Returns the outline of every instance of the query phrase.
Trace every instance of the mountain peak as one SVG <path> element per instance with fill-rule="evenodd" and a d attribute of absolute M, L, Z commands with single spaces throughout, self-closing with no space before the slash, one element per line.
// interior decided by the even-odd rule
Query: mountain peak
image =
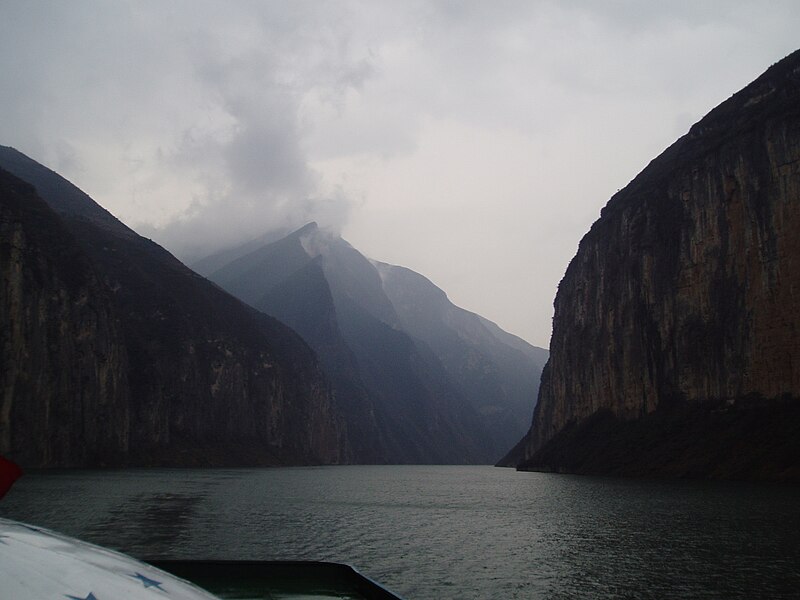
<path fill-rule="evenodd" d="M 305 235 L 317 232 L 320 229 L 316 221 L 311 221 L 295 231 L 291 235 L 296 236 Z"/>

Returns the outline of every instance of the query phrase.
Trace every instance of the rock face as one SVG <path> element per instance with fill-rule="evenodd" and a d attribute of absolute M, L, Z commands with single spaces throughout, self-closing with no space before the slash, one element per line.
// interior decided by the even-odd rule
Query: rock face
<path fill-rule="evenodd" d="M 114 306 L 87 257 L 59 219 L 36 194 L 34 188 L 0 169 L 0 345 L 2 355 L 0 378 L 0 454 L 9 455 L 23 465 L 86 464 L 118 460 L 129 446 L 130 400 L 126 367 L 128 359 Z"/>
<path fill-rule="evenodd" d="M 29 467 L 128 465 L 222 465 L 330 463 L 349 460 L 350 452 L 340 418 L 313 352 L 295 333 L 276 320 L 250 308 L 188 269 L 158 245 L 135 234 L 66 180 L 10 148 L 0 147 L 0 165 L 17 176 L 2 172 L 0 219 L 0 354 L 0 453 Z"/>
<path fill-rule="evenodd" d="M 492 446 L 491 453 L 495 460 L 507 452 L 525 432 L 532 414 L 531 399 L 537 397 L 542 369 L 548 357 L 547 351 L 533 346 L 501 329 L 495 324 L 452 303 L 444 292 L 425 277 L 407 268 L 381 263 L 374 263 L 380 273 L 384 290 L 394 307 L 401 327 L 412 337 L 425 343 L 433 352 L 462 396 L 475 408 L 486 425 Z"/>
<path fill-rule="evenodd" d="M 557 291 L 550 361 L 545 368 L 532 427 L 524 443 L 522 468 L 618 474 L 800 479 L 800 157 L 800 51 L 771 67 L 764 75 L 712 111 L 612 198 L 583 240 Z"/>
<path fill-rule="evenodd" d="M 528 421 L 546 351 L 531 346 L 480 317 L 451 305 L 443 291 L 421 276 L 406 269 L 372 262 L 342 239 L 310 224 L 282 239 L 267 244 L 248 244 L 207 258 L 194 266 L 234 295 L 291 326 L 315 349 L 329 377 L 347 424 L 351 446 L 362 462 L 417 463 L 488 463 L 496 461 L 524 432 L 519 425 Z"/>

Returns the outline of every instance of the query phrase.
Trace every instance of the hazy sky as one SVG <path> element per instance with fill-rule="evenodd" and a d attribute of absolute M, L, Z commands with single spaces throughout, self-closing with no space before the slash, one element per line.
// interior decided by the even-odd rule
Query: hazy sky
<path fill-rule="evenodd" d="M 708 111 L 800 45 L 800 2 L 518 1 L 454 2 L 375 1 L 72 1 L 0 0 L 0 144 L 13 146 L 66 176 L 126 223 L 186 260 L 281 227 L 298 227 L 309 220 L 340 229 L 345 238 L 370 257 L 412 268 L 433 280 L 456 302 L 540 346 L 548 346 L 555 289 L 582 237 L 611 195 Z"/>

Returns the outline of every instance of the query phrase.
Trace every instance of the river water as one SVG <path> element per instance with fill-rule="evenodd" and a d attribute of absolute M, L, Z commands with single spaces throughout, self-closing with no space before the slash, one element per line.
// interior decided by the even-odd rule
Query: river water
<path fill-rule="evenodd" d="M 26 474 L 0 504 L 0 515 L 45 527 L 145 558 L 268 559 L 326 560 L 349 563 L 409 600 L 516 598 L 800 598 L 800 488 L 743 483 L 627 480 L 534 473 L 474 466 L 344 466 L 313 468 L 257 469 L 61 471 Z"/>

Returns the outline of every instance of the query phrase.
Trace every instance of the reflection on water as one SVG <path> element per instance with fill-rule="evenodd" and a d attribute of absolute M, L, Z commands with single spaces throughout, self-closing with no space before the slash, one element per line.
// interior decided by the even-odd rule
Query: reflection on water
<path fill-rule="evenodd" d="M 99 521 L 88 526 L 85 532 L 85 539 L 97 541 L 106 545 L 110 543 L 119 544 L 122 539 L 126 540 L 127 552 L 152 558 L 159 557 L 168 557 L 180 551 L 183 546 L 190 543 L 192 518 L 194 512 L 201 501 L 203 497 L 185 494 L 163 493 L 151 494 L 141 493 L 114 507 Z M 118 532 L 116 541 L 114 532 Z"/>
<path fill-rule="evenodd" d="M 45 526 L 145 558 L 277 559 L 329 560 L 349 563 L 411 600 L 430 598 L 796 598 L 800 583 L 800 492 L 798 488 L 730 483 L 635 481 L 529 473 L 486 467 L 391 466 L 278 469 L 81 471 L 26 475 L 0 505 L 0 515 Z"/>

